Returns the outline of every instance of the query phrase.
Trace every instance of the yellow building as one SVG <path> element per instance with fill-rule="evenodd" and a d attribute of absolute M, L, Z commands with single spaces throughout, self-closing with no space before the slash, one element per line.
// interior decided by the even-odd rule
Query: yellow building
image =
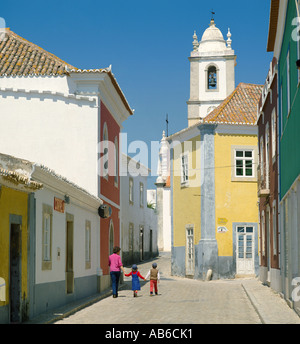
<path fill-rule="evenodd" d="M 21 163 L 24 173 L 20 172 L 11 171 L 5 161 L 1 160 L 0 165 L 0 323 L 8 323 L 24 321 L 27 317 L 28 308 L 29 262 L 29 235 L 30 193 L 41 188 L 42 184 L 33 181 L 26 177 L 26 169 L 32 168 Z"/>
<path fill-rule="evenodd" d="M 171 162 L 170 166 L 171 182 L 172 234 L 172 271 L 173 275 L 190 276 L 197 278 L 208 278 L 231 278 L 237 275 L 250 275 L 257 274 L 259 269 L 258 254 L 257 160 L 257 134 L 256 117 L 257 105 L 261 92 L 262 86 L 250 84 L 240 83 L 232 93 L 218 106 L 203 119 L 183 130 L 167 138 L 171 149 Z"/>

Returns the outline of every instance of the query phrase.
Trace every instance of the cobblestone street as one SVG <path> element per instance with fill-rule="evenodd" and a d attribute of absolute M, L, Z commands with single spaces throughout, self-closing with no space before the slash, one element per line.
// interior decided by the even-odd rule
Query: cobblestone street
<path fill-rule="evenodd" d="M 67 317 L 55 322 L 57 324 L 238 324 L 287 323 L 300 324 L 300 318 L 286 303 L 280 296 L 267 287 L 262 285 L 257 279 L 216 280 L 207 282 L 171 276 L 170 271 L 170 255 L 162 253 L 156 260 L 162 278 L 158 286 L 158 296 L 149 296 L 149 281 L 145 282 L 141 281 L 141 289 L 137 298 L 133 297 L 131 289 L 131 279 L 126 277 L 120 290 L 118 298 L 107 297 Z M 140 273 L 145 277 L 153 261 L 149 261 L 138 265 Z M 125 268 L 127 274 L 131 268 Z"/>

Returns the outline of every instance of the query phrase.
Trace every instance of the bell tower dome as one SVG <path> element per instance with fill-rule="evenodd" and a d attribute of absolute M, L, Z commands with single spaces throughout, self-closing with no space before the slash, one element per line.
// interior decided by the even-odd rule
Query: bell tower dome
<path fill-rule="evenodd" d="M 200 43 L 195 31 L 193 37 L 193 50 L 189 58 L 190 64 L 190 98 L 187 102 L 188 106 L 188 126 L 192 125 L 204 118 L 207 114 L 220 104 L 235 88 L 235 74 L 236 56 L 231 46 L 231 34 L 228 28 L 227 41 L 224 40 L 222 33 L 215 25 L 214 19 L 211 19 L 209 27 L 204 31 Z"/>

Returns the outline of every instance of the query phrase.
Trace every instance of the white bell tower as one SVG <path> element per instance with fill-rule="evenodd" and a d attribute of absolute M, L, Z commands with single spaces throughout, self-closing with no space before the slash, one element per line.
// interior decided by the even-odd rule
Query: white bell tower
<path fill-rule="evenodd" d="M 193 50 L 189 58 L 190 64 L 190 98 L 187 102 L 188 106 L 188 127 L 198 122 L 222 102 L 235 88 L 235 74 L 236 56 L 231 46 L 231 34 L 229 28 L 228 30 L 226 43 L 221 32 L 215 25 L 214 19 L 211 19 L 210 25 L 204 32 L 201 41 L 199 42 L 195 31 L 193 37 Z"/>

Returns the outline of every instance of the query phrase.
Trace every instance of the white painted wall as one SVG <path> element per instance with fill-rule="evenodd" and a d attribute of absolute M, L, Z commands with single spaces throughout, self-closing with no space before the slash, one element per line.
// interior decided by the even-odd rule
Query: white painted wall
<path fill-rule="evenodd" d="M 171 194 L 171 190 L 168 188 L 164 188 L 163 191 L 163 251 L 165 251 L 170 252 L 171 250 L 171 198 L 170 200 Z"/>
<path fill-rule="evenodd" d="M 0 128 L 0 151 L 7 154 L 23 158 L 46 166 L 79 185 L 95 196 L 99 193 L 98 186 L 99 135 L 101 114 L 99 101 L 103 102 L 119 125 L 131 114 L 121 97 L 121 90 L 113 84 L 111 79 L 106 72 L 74 72 L 67 76 L 40 76 L 0 77 L 0 119 L 2 124 Z"/>
<path fill-rule="evenodd" d="M 100 218 L 95 207 L 94 210 L 85 208 L 81 206 L 77 205 L 72 202 L 72 197 L 70 197 L 70 204 L 65 204 L 65 213 L 58 212 L 53 209 L 52 244 L 52 270 L 42 270 L 42 233 L 43 211 L 43 204 L 47 204 L 53 208 L 54 201 L 54 196 L 64 200 L 64 194 L 52 191 L 48 187 L 35 192 L 36 204 L 36 284 L 61 281 L 65 280 L 66 260 L 66 213 L 74 215 L 74 254 L 73 258 L 74 278 L 96 275 L 99 267 L 100 258 Z M 85 220 L 91 221 L 91 269 L 85 269 Z M 60 259 L 57 255 L 58 247 L 60 250 Z"/>
<path fill-rule="evenodd" d="M 33 161 L 47 166 L 81 186 L 91 193 L 97 196 L 97 143 L 98 113 L 96 98 L 86 97 L 79 99 L 67 97 L 68 93 L 66 77 L 60 77 L 44 78 L 35 77 L 31 78 L 1 78 L 1 90 L 4 84 L 13 87 L 18 86 L 18 90 L 23 88 L 27 91 L 11 91 L 7 90 L 0 92 L 1 122 L 5 124 L 0 126 L 0 142 L 1 152 Z M 44 89 L 67 92 L 65 95 L 43 93 Z"/>
<path fill-rule="evenodd" d="M 121 236 L 122 250 L 128 252 L 129 242 L 129 224 L 133 222 L 134 228 L 134 243 L 133 252 L 139 252 L 139 230 L 140 226 L 144 226 L 144 251 L 148 252 L 150 248 L 150 229 L 152 229 L 153 240 L 152 249 L 153 253 L 157 251 L 157 216 L 154 210 L 147 207 L 147 168 L 140 166 L 143 170 L 142 175 L 132 176 L 129 173 L 124 174 L 126 167 L 127 156 L 122 153 L 122 169 L 123 173 L 121 178 L 121 218 L 122 238 Z M 129 178 L 132 177 L 134 187 L 133 204 L 130 204 L 129 199 Z M 144 192 L 143 196 L 144 202 L 144 206 L 140 207 L 140 181 L 144 186 Z"/>

